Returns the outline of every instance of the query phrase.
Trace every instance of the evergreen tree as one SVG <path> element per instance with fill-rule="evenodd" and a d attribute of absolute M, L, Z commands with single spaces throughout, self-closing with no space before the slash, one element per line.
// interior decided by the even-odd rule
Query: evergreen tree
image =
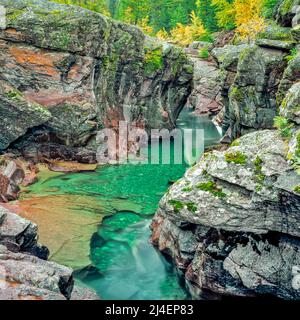
<path fill-rule="evenodd" d="M 196 5 L 197 3 L 197 12 L 204 25 L 205 29 L 209 31 L 214 32 L 219 30 L 216 17 L 216 13 L 214 8 L 212 5 L 212 0 L 197 0 Z"/>

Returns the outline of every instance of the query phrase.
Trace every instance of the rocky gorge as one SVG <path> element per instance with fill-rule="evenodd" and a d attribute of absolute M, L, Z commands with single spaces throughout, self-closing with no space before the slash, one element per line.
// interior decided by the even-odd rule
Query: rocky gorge
<path fill-rule="evenodd" d="M 282 1 L 277 12 L 277 25 L 271 27 L 257 37 L 256 44 L 228 45 L 221 48 L 213 48 L 211 52 L 219 65 L 221 94 L 224 107 L 222 122 L 225 135 L 223 141 L 231 145 L 227 148 L 205 153 L 197 165 L 188 170 L 184 177 L 172 186 L 161 201 L 152 225 L 152 242 L 173 261 L 184 276 L 189 290 L 196 299 L 203 297 L 216 298 L 220 296 L 264 297 L 275 296 L 284 299 L 300 299 L 299 274 L 299 212 L 300 204 L 299 183 L 299 148 L 300 136 L 298 116 L 299 112 L 299 52 L 291 58 L 286 58 L 291 48 L 295 48 L 294 53 L 298 51 L 298 35 L 299 26 L 291 21 L 297 21 L 297 1 Z M 278 115 L 275 121 L 278 130 L 272 129 L 274 116 Z"/>
<path fill-rule="evenodd" d="M 48 162 L 54 159 L 73 160 L 84 163 L 96 163 L 96 135 L 98 130 L 105 127 L 118 131 L 118 122 L 122 120 L 148 130 L 152 128 L 172 128 L 190 92 L 193 67 L 181 49 L 146 38 L 138 28 L 114 21 L 99 14 L 76 7 L 59 5 L 51 2 L 38 0 L 25 0 L 11 1 L 2 0 L 0 4 L 6 11 L 6 26 L 0 30 L 0 110 L 1 119 L 0 130 L 1 169 L 0 180 L 0 201 L 5 203 L 18 198 L 21 185 L 28 186 L 37 181 L 38 169 L 35 165 L 40 162 Z M 98 299 L 97 295 L 84 288 L 74 287 L 73 270 L 55 263 L 46 261 L 50 250 L 37 244 L 38 234 L 36 225 L 20 217 L 8 207 L 1 206 L 0 235 L 1 299 Z"/>
<path fill-rule="evenodd" d="M 53 166 L 53 161 L 71 160 L 83 163 L 96 163 L 96 134 L 99 129 L 112 127 L 118 134 L 118 122 L 124 120 L 140 128 L 173 129 L 183 106 L 191 108 L 198 114 L 216 115 L 215 121 L 223 128 L 222 145 L 206 152 L 198 163 L 187 171 L 184 177 L 173 184 L 161 200 L 152 224 L 152 242 L 176 267 L 179 273 L 185 280 L 185 286 L 194 299 L 212 299 L 226 296 L 263 297 L 271 296 L 291 300 L 300 298 L 300 192 L 299 163 L 300 138 L 299 101 L 300 59 L 299 50 L 298 1 L 283 0 L 274 15 L 275 21 L 250 44 L 237 43 L 231 38 L 211 44 L 195 44 L 185 51 L 175 46 L 147 37 L 137 28 L 77 7 L 60 5 L 40 0 L 0 0 L 0 4 L 6 8 L 6 27 L 0 31 L 0 150 L 2 155 L 0 161 L 0 216 L 0 299 L 98 299 L 94 292 L 74 285 L 73 270 L 48 260 L 49 250 L 38 243 L 37 225 L 18 215 L 7 203 L 18 198 L 21 185 L 29 186 L 38 180 L 38 163 L 45 162 Z M 211 56 L 207 59 L 199 58 L 198 52 L 202 45 L 208 48 Z M 277 115 L 277 131 L 273 127 Z M 143 214 L 153 210 L 153 204 Z M 291 56 L 291 50 L 298 53 Z"/>

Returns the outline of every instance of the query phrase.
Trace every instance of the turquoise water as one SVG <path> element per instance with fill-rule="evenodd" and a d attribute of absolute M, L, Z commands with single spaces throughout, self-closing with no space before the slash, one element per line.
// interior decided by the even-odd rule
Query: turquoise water
<path fill-rule="evenodd" d="M 79 195 L 83 197 L 92 197 L 100 205 L 104 219 L 89 241 L 91 267 L 76 271 L 76 277 L 79 282 L 94 289 L 104 299 L 187 299 L 188 296 L 173 266 L 149 243 L 150 231 L 149 227 L 159 201 L 171 184 L 182 177 L 189 165 L 184 164 L 130 164 L 114 165 L 101 167 L 95 172 L 61 175 L 51 178 L 32 187 L 30 192 L 45 196 L 62 195 Z M 192 128 L 205 129 L 205 145 L 211 145 L 217 142 L 220 134 L 210 120 L 205 117 L 196 117 L 185 110 L 178 121 L 178 128 Z M 74 210 L 81 210 L 84 215 L 84 209 L 74 206 Z M 173 156 L 176 151 L 173 144 L 171 149 Z M 186 153 L 184 158 L 191 159 Z M 148 149 L 151 155 L 151 145 Z M 60 263 L 64 262 L 60 259 Z"/>

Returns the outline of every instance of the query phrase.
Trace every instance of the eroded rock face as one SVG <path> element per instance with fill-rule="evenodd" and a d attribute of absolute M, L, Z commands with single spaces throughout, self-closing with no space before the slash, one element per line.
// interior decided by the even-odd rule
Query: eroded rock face
<path fill-rule="evenodd" d="M 270 24 L 264 31 L 257 35 L 256 41 L 252 44 L 226 45 L 223 47 L 216 47 L 210 52 L 218 64 L 219 70 L 220 102 L 224 106 L 221 112 L 216 119 L 218 123 L 222 123 L 224 136 L 222 142 L 226 143 L 231 142 L 236 138 L 255 130 L 266 129 L 271 129 L 273 126 L 273 119 L 278 113 L 279 106 L 283 101 L 288 90 L 292 90 L 291 87 L 299 81 L 299 56 L 291 56 L 287 60 L 290 50 L 296 50 L 299 43 L 298 31 L 300 20 L 295 18 L 299 17 L 300 7 L 297 1 L 282 1 L 277 9 L 279 25 Z"/>
<path fill-rule="evenodd" d="M 73 270 L 53 262 L 46 261 L 49 253 L 48 249 L 38 244 L 38 228 L 34 223 L 22 218 L 0 205 L 0 300 L 64 300 L 68 299 L 79 300 L 95 300 L 99 299 L 94 292 L 88 289 L 75 286 L 74 292 Z"/>
<path fill-rule="evenodd" d="M 50 118 L 50 113 L 39 105 L 33 102 L 27 101 L 21 93 L 2 81 L 0 83 L 0 111 L 1 121 L 0 128 L 1 132 L 0 145 L 0 150 L 6 149 L 10 144 L 13 141 L 25 134 L 28 129 L 42 124 Z M 2 53 L 2 47 L 0 52 L 0 56 Z M 5 62 L 0 63 L 0 65 Z"/>
<path fill-rule="evenodd" d="M 300 292 L 297 286 L 300 257 L 298 252 L 300 244 L 300 222 L 299 218 L 300 206 L 300 197 L 299 193 L 300 177 L 296 172 L 295 164 L 291 161 L 298 153 L 299 130 L 294 129 L 290 142 L 282 138 L 279 132 L 268 130 L 247 134 L 238 140 L 227 151 L 214 151 L 204 155 L 200 162 L 186 173 L 185 177 L 173 185 L 161 201 L 152 225 L 153 232 L 152 241 L 161 251 L 170 256 L 185 275 L 188 285 L 195 298 L 214 295 L 252 296 L 263 295 L 273 295 L 286 299 L 300 299 Z"/>
<path fill-rule="evenodd" d="M 222 107 L 220 91 L 221 89 L 219 82 L 220 72 L 214 62 L 192 57 L 192 60 L 194 64 L 193 90 L 189 98 L 187 103 L 187 107 L 194 110 L 195 114 L 199 115 L 203 114 L 214 115 L 218 114 Z"/>
<path fill-rule="evenodd" d="M 6 282 L 5 286 L 9 288 L 11 287 L 10 283 L 16 283 L 16 291 L 20 291 L 19 295 L 24 296 L 24 289 L 28 290 L 32 290 L 32 293 L 27 295 L 34 295 L 34 290 L 41 290 L 42 292 L 40 297 L 37 293 L 35 297 L 47 298 L 47 293 L 55 294 L 64 298 L 70 298 L 73 286 L 72 270 L 54 263 L 46 261 L 30 255 L 19 253 L 13 253 L 2 246 L 0 248 L 0 263 L 2 274 L 4 271 L 4 278 Z M 44 296 L 44 289 L 46 292 L 46 296 Z"/>
<path fill-rule="evenodd" d="M 37 226 L 31 222 L 22 218 L 6 209 L 0 205 L 0 274 L 1 282 L 0 299 L 63 299 L 70 298 L 71 292 L 73 287 L 72 270 L 54 263 L 46 261 L 49 253 L 48 249 L 38 244 Z"/>
<path fill-rule="evenodd" d="M 279 48 L 271 48 L 261 44 L 260 46 L 254 45 L 225 46 L 224 48 L 215 48 L 212 53 L 219 63 L 221 78 L 221 88 L 222 102 L 225 107 L 223 123 L 223 130 L 227 137 L 227 140 L 231 141 L 240 136 L 254 130 L 272 128 L 274 118 L 277 113 L 276 96 L 279 84 L 286 65 L 285 57 L 286 53 Z"/>
<path fill-rule="evenodd" d="M 22 100 L 22 105 L 7 100 L 17 110 L 21 110 L 23 122 L 17 130 L 9 130 L 10 123 L 16 122 L 16 115 L 13 108 L 6 107 L 6 117 L 11 121 L 2 123 L 1 131 L 7 131 L 6 135 L 0 138 L 0 149 L 4 149 L 31 128 L 25 138 L 18 141 L 17 148 L 30 157 L 57 157 L 88 162 L 95 162 L 95 148 L 93 139 L 98 129 L 103 127 L 116 128 L 119 120 L 125 120 L 144 128 L 171 128 L 185 103 L 190 90 L 193 68 L 181 49 L 177 48 L 146 38 L 141 31 L 137 28 L 111 20 L 99 14 L 76 7 L 70 7 L 40 0 L 1 0 L 0 4 L 6 8 L 6 29 L 0 31 L 0 70 L 4 85 L 12 88 L 8 93 L 13 99 Z M 1 94 L 1 99 L 7 99 L 5 94 Z"/>

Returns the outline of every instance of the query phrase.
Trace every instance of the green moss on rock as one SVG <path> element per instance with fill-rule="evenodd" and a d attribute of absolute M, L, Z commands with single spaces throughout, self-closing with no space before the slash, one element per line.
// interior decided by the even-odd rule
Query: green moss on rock
<path fill-rule="evenodd" d="M 300 194 L 300 184 L 298 187 L 297 185 L 294 189 L 294 192 L 298 194 Z"/>
<path fill-rule="evenodd" d="M 172 199 L 174 200 L 169 200 L 168 203 L 173 206 L 174 211 L 175 213 L 179 213 L 184 207 L 184 203 L 178 200 L 176 200 Z"/>
<path fill-rule="evenodd" d="M 240 143 L 238 139 L 237 139 L 233 141 L 230 146 L 232 147 L 236 147 L 240 145 Z"/>
<path fill-rule="evenodd" d="M 241 89 L 237 87 L 233 87 L 230 92 L 230 98 L 238 101 L 243 101 L 244 97 L 244 95 Z"/>
<path fill-rule="evenodd" d="M 197 210 L 197 206 L 194 204 L 196 203 L 190 202 L 186 204 L 187 208 L 190 212 L 195 213 Z"/>
<path fill-rule="evenodd" d="M 212 193 L 215 197 L 221 198 L 225 198 L 226 196 L 226 195 L 222 190 L 221 188 L 217 186 L 215 182 L 211 181 L 209 181 L 207 182 L 198 184 L 197 187 L 199 190 Z"/>
<path fill-rule="evenodd" d="M 239 151 L 230 151 L 225 154 L 225 156 L 226 162 L 231 163 L 239 164 L 244 165 L 247 163 L 247 156 L 245 155 Z"/>
<path fill-rule="evenodd" d="M 147 75 L 150 75 L 157 71 L 162 69 L 163 67 L 163 56 L 162 47 L 158 47 L 160 48 L 153 49 L 149 48 L 145 48 L 145 57 L 144 62 L 145 60 L 144 67 L 145 71 Z"/>

